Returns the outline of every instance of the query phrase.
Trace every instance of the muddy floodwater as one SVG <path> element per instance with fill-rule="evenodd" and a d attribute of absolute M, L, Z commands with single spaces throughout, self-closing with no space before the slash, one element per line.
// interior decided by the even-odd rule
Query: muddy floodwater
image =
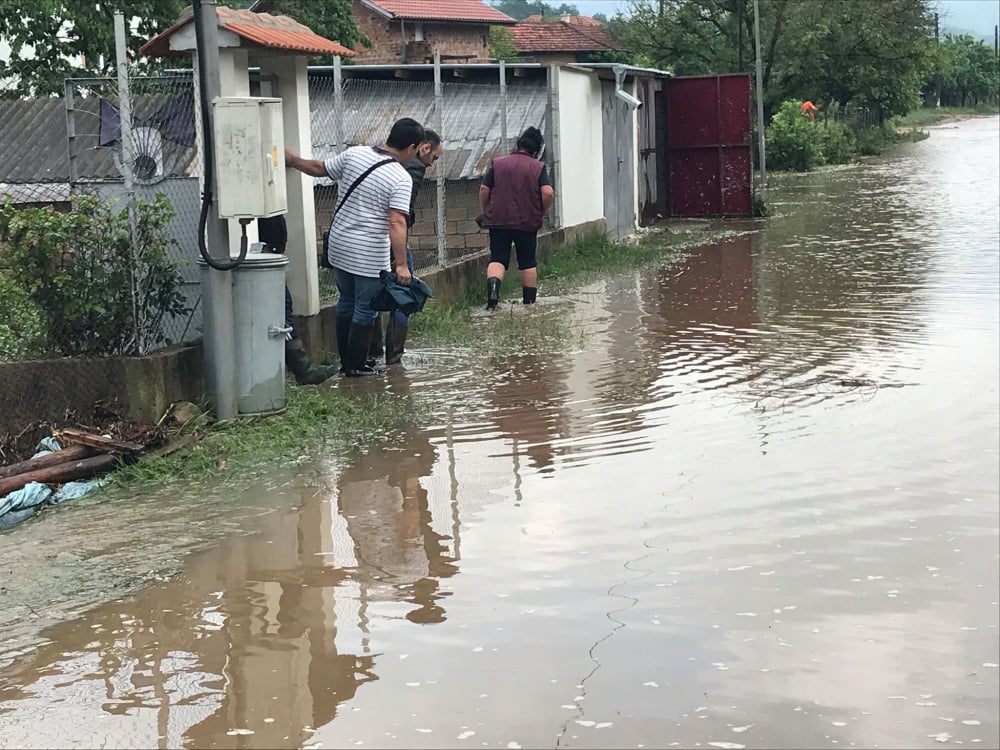
<path fill-rule="evenodd" d="M 321 455 L 293 467 L 278 466 L 248 489 L 193 487 L 158 496 L 85 498 L 0 535 L 0 747 L 323 748 L 349 747 L 646 748 L 998 747 L 1000 690 L 998 510 L 1000 491 L 999 118 L 984 118 L 932 129 L 931 137 L 866 164 L 771 180 L 772 215 L 751 232 L 693 251 L 677 265 L 616 275 L 530 309 L 497 313 L 565 316 L 573 333 L 555 352 L 525 344 L 500 357 L 457 348 L 414 352 L 387 382 L 333 387 L 385 388 L 428 405 L 421 422 L 386 445 L 345 461 Z"/>

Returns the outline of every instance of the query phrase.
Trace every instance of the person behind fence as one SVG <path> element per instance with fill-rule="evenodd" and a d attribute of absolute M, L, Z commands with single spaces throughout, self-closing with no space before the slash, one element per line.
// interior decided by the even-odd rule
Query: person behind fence
<path fill-rule="evenodd" d="M 286 149 L 286 165 L 313 177 L 327 176 L 336 181 L 343 196 L 333 218 L 325 252 L 334 270 L 339 297 L 336 308 L 336 332 L 343 373 L 350 377 L 379 374 L 366 362 L 378 315 L 371 305 L 372 300 L 382 288 L 379 273 L 390 270 L 393 258 L 398 282 L 407 286 L 411 278 L 406 256 L 407 225 L 413 181 L 403 165 L 415 157 L 424 137 L 424 129 L 415 119 L 403 118 L 393 124 L 385 144 L 379 147 L 355 146 L 327 160 L 305 159 Z"/>
<path fill-rule="evenodd" d="M 296 380 L 300 385 L 315 385 L 325 381 L 337 372 L 337 367 L 318 365 L 312 362 L 299 336 L 294 322 L 292 299 L 287 285 L 285 291 L 285 327 L 291 329 L 286 335 L 285 344 L 285 360 L 287 368 L 293 373 Z M 264 252 L 285 253 L 287 241 L 287 226 L 283 214 L 273 217 L 257 219 L 259 239 L 264 245 Z"/>
<path fill-rule="evenodd" d="M 419 148 L 416 156 L 404 165 L 412 180 L 412 187 L 407 225 L 408 231 L 414 226 L 416 215 L 416 202 L 427 168 L 433 166 L 442 155 L 443 149 L 440 137 L 434 130 L 425 129 L 424 139 Z M 408 332 L 410 316 L 398 309 L 389 314 L 385 332 L 384 350 L 386 365 L 398 364 L 402 357 Z M 374 367 L 373 359 L 382 354 L 380 330 L 377 323 L 369 364 Z M 407 263 L 411 277 L 414 271 L 413 256 L 412 250 L 407 246 Z"/>
<path fill-rule="evenodd" d="M 542 226 L 545 213 L 553 203 L 554 191 L 545 166 L 540 160 L 544 144 L 541 132 L 536 127 L 528 127 L 516 141 L 516 152 L 495 160 L 485 174 L 479 190 L 479 199 L 482 212 L 477 220 L 480 225 L 489 229 L 490 261 L 487 270 L 487 309 L 495 309 L 499 303 L 500 285 L 510 260 L 511 246 L 515 247 L 522 286 L 522 300 L 524 304 L 534 304 L 537 294 L 537 232 Z"/>

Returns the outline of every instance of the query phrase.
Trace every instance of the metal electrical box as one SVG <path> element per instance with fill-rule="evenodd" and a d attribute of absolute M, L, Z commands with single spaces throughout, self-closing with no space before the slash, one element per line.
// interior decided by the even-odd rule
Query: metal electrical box
<path fill-rule="evenodd" d="M 282 109 L 282 100 L 278 98 L 244 97 L 219 97 L 213 101 L 214 121 L 214 154 L 218 215 L 222 219 L 270 217 L 286 213 L 287 207 Z"/>

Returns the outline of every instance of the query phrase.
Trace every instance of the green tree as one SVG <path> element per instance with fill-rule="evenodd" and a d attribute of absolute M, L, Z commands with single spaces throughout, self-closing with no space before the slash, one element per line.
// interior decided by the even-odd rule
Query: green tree
<path fill-rule="evenodd" d="M 127 17 L 138 18 L 137 28 L 128 28 L 128 48 L 134 51 L 150 38 L 177 20 L 187 0 L 94 0 L 90 2 L 67 0 L 33 0 L 29 4 L 18 0 L 0 0 L 0 36 L 11 46 L 9 60 L 0 62 L 0 80 L 6 80 L 6 84 L 0 91 L 0 95 L 8 97 L 39 96 L 62 93 L 64 78 L 75 76 L 99 76 L 114 75 L 115 51 L 113 18 L 115 10 L 123 10 Z"/>
<path fill-rule="evenodd" d="M 992 101 L 998 96 L 1000 85 L 997 63 L 993 49 L 969 35 L 952 36 L 948 35 L 940 46 L 940 54 L 936 73 L 940 76 L 942 88 L 942 103 L 960 106 L 965 106 L 968 99 L 977 105 L 981 100 Z"/>
<path fill-rule="evenodd" d="M 6 85 L 0 89 L 0 95 L 10 98 L 62 94 L 64 78 L 79 76 L 112 76 L 115 72 L 114 11 L 120 10 L 138 22 L 135 27 L 127 23 L 129 48 L 134 55 L 142 44 L 175 22 L 190 0 L 35 0 L 25 3 L 20 0 L 0 0 L 0 35 L 11 47 L 10 60 L 0 62 L 0 81 L 6 80 Z M 305 24 L 318 34 L 349 47 L 370 43 L 357 29 L 351 11 L 351 0 L 273 0 L 251 4 L 256 11 L 287 15 Z M 131 71 L 135 76 L 151 72 L 165 63 L 161 60 L 136 59 Z M 172 60 L 169 64 L 176 67 L 180 61 Z"/>
<path fill-rule="evenodd" d="M 286 15 L 307 26 L 317 34 L 352 49 L 359 45 L 370 46 L 370 40 L 358 31 L 352 12 L 352 0 L 266 0 L 254 4 L 253 9 L 258 12 L 266 12 L 276 15 Z"/>
<path fill-rule="evenodd" d="M 513 35 L 507 27 L 499 26 L 491 26 L 489 32 L 489 54 L 491 59 L 498 60 L 513 60 L 519 56 L 519 52 L 516 46 Z"/>
<path fill-rule="evenodd" d="M 548 4 L 539 0 L 498 0 L 491 4 L 498 10 L 516 20 L 521 20 L 533 15 L 549 16 L 572 15 L 579 15 L 579 11 L 575 5 L 564 3 L 557 6 Z"/>
<path fill-rule="evenodd" d="M 904 112 L 917 102 L 920 87 L 933 64 L 930 0 L 759 0 L 763 88 L 766 117 L 786 98 L 848 103 L 876 108 L 886 116 Z M 754 17 L 752 0 L 633 0 L 633 14 L 612 19 L 610 29 L 629 51 L 646 55 L 658 67 L 672 69 L 677 75 L 748 72 L 754 68 Z"/>

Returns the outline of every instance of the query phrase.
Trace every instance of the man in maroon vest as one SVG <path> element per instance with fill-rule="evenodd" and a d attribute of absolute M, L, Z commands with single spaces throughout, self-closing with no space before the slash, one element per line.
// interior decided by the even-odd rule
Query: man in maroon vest
<path fill-rule="evenodd" d="M 490 260 L 487 271 L 487 308 L 492 310 L 498 306 L 500 285 L 510 260 L 511 246 L 515 248 L 521 279 L 523 304 L 535 303 L 537 292 L 537 263 L 536 259 L 537 233 L 542 226 L 544 215 L 554 201 L 554 191 L 545 166 L 539 159 L 544 143 L 541 132 L 536 127 L 528 127 L 517 140 L 517 150 L 510 155 L 496 159 L 484 176 L 479 192 L 479 198 L 482 211 L 480 225 L 489 228 Z"/>

